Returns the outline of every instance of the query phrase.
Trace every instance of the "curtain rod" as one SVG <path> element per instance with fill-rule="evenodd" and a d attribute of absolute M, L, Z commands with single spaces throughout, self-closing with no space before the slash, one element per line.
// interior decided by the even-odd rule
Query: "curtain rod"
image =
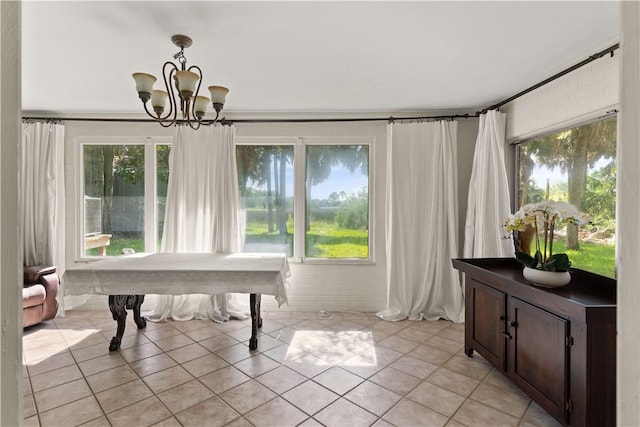
<path fill-rule="evenodd" d="M 612 58 L 615 50 L 619 48 L 619 43 L 616 43 L 608 48 L 590 56 L 584 60 L 540 82 L 506 99 L 498 103 L 477 112 L 478 115 L 486 113 L 487 111 L 496 109 L 516 99 L 553 81 L 569 73 L 602 57 L 608 54 L 610 54 Z"/>
<path fill-rule="evenodd" d="M 222 118 L 218 120 L 218 123 L 225 125 L 236 123 L 312 123 L 335 122 L 356 122 L 379 121 L 385 121 L 389 122 L 409 120 L 448 120 L 479 117 L 478 113 L 473 114 L 463 114 L 445 115 L 423 116 L 399 117 L 394 116 L 375 118 L 327 118 L 293 119 L 230 119 Z M 23 116 L 23 120 L 49 120 L 72 121 L 109 122 L 153 123 L 157 120 L 149 119 L 104 118 L 68 117 L 61 117 L 57 118 L 47 117 Z M 176 124 L 183 124 L 187 121 L 177 119 Z M 209 125 L 214 123 L 204 121 L 203 125 Z"/>
<path fill-rule="evenodd" d="M 608 54 L 613 57 L 615 50 L 619 48 L 619 42 L 608 48 L 590 56 L 584 60 L 528 88 L 496 104 L 478 111 L 474 114 L 463 114 L 428 116 L 402 117 L 395 117 L 391 116 L 383 118 L 361 118 L 287 119 L 244 119 L 228 120 L 223 118 L 218 121 L 222 124 L 243 123 L 313 123 L 336 122 L 356 122 L 379 121 L 387 121 L 391 123 L 395 121 L 412 120 L 448 120 L 478 117 L 490 110 L 494 110 L 563 76 Z M 156 121 L 152 119 L 128 119 L 106 118 L 55 117 L 46 117 L 24 116 L 23 120 L 49 120 L 72 121 L 116 122 L 155 123 Z M 177 121 L 177 123 L 184 123 L 184 121 Z"/>
<path fill-rule="evenodd" d="M 327 122 L 356 122 L 379 121 L 387 121 L 393 123 L 394 121 L 413 120 L 449 120 L 459 118 L 479 117 L 477 114 L 455 114 L 453 115 L 416 116 L 408 117 L 394 117 L 394 116 L 375 118 L 338 118 L 332 119 L 328 118 L 320 119 L 248 119 L 228 120 L 232 123 L 304 123 Z"/>

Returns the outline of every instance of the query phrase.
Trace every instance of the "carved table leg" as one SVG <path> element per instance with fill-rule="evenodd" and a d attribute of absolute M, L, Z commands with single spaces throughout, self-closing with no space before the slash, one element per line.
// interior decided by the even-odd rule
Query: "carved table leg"
<path fill-rule="evenodd" d="M 250 305 L 252 324 L 252 335 L 250 339 L 249 346 L 250 350 L 254 350 L 257 349 L 258 343 L 258 337 L 257 339 L 258 330 L 262 325 L 262 321 L 260 313 L 261 294 L 255 294 L 251 293 L 250 296 Z"/>
<path fill-rule="evenodd" d="M 126 325 L 126 320 L 127 314 L 126 309 L 133 309 L 134 315 L 134 320 L 139 329 L 146 327 L 146 320 L 140 316 L 140 307 L 144 299 L 144 295 L 109 295 L 108 299 L 109 307 L 113 317 L 113 319 L 117 321 L 117 327 L 116 336 L 112 337 L 109 348 L 110 351 L 114 351 L 119 350 Z"/>
<path fill-rule="evenodd" d="M 136 295 L 132 297 L 133 301 L 128 301 L 131 302 L 131 306 L 126 307 L 133 310 L 134 320 L 138 328 L 138 329 L 142 329 L 146 327 L 146 319 L 142 318 L 140 314 L 140 310 L 141 306 L 144 301 L 144 295 Z"/>
<path fill-rule="evenodd" d="M 126 315 L 127 317 L 126 307 L 127 295 L 109 295 L 108 300 L 109 308 L 112 314 L 113 319 L 117 321 L 117 329 L 116 336 L 112 337 L 109 348 L 109 351 L 114 351 L 120 348 L 122 336 L 123 336 L 126 324 Z"/>

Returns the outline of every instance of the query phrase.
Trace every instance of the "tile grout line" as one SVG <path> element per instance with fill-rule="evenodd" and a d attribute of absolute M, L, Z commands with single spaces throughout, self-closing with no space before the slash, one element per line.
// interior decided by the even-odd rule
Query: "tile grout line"
<path fill-rule="evenodd" d="M 401 395 L 399 400 L 382 414 L 379 416 L 371 412 L 366 408 L 347 398 L 346 395 L 365 383 L 370 382 L 390 392 L 396 393 L 384 386 L 369 380 L 371 378 L 384 369 L 390 368 L 397 369 L 392 366 L 393 364 L 404 357 L 412 357 L 425 362 L 430 363 L 410 355 L 415 349 L 426 344 L 430 347 L 427 343 L 432 338 L 437 337 L 459 343 L 459 341 L 446 335 L 439 335 L 443 332 L 449 329 L 459 333 L 463 331 L 451 325 L 439 328 L 436 332 L 429 335 L 429 337 L 419 341 L 415 341 L 398 336 L 398 334 L 418 324 L 407 324 L 409 325 L 397 329 L 393 332 L 389 334 L 385 328 L 380 329 L 373 326 L 381 320 L 373 319 L 377 321 L 366 326 L 358 324 L 358 330 L 376 330 L 388 336 L 375 342 L 371 346 L 375 346 L 386 339 L 394 337 L 410 342 L 417 345 L 406 352 L 399 352 L 400 356 L 388 363 L 372 374 L 365 376 L 351 372 L 339 364 L 345 360 L 340 360 L 340 362 L 326 362 L 330 365 L 326 369 L 310 377 L 301 374 L 305 379 L 303 382 L 279 393 L 258 381 L 257 378 L 281 367 L 291 368 L 287 366 L 285 360 L 279 361 L 266 354 L 269 350 L 283 346 L 291 346 L 292 342 L 281 341 L 271 335 L 276 332 L 283 329 L 290 328 L 297 330 L 304 330 L 304 328 L 299 329 L 291 328 L 295 325 L 310 321 L 327 320 L 329 319 L 310 319 L 304 318 L 291 323 L 285 323 L 279 322 L 280 319 L 274 318 L 273 320 L 279 323 L 281 327 L 271 330 L 269 333 L 261 332 L 262 335 L 268 336 L 278 342 L 279 344 L 273 347 L 266 348 L 263 350 L 258 350 L 254 356 L 250 356 L 234 362 L 229 361 L 223 357 L 215 353 L 215 351 L 222 351 L 233 346 L 228 346 L 212 351 L 199 343 L 204 340 L 197 341 L 186 334 L 200 328 L 189 329 L 186 333 L 172 325 L 170 327 L 176 329 L 177 334 L 170 336 L 176 336 L 181 335 L 187 337 L 191 342 L 190 344 L 178 346 L 167 351 L 157 345 L 154 340 L 150 338 L 143 332 L 143 334 L 148 341 L 160 349 L 162 355 L 166 356 L 178 366 L 182 367 L 189 375 L 201 385 L 211 391 L 215 397 L 219 398 L 230 408 L 240 416 L 234 419 L 234 422 L 240 418 L 248 422 L 245 415 L 241 414 L 220 397 L 220 395 L 210 389 L 202 382 L 201 378 L 209 373 L 196 377 L 183 367 L 182 365 L 198 358 L 212 355 L 219 358 L 227 363 L 227 367 L 231 367 L 238 369 L 235 365 L 252 357 L 259 355 L 263 356 L 277 365 L 259 374 L 252 373 L 248 374 L 240 370 L 252 380 L 260 384 L 274 394 L 274 397 L 247 412 L 247 414 L 279 398 L 291 405 L 305 415 L 307 420 L 314 420 L 320 422 L 313 417 L 337 401 L 337 399 L 325 405 L 310 415 L 292 402 L 288 400 L 282 395 L 308 381 L 310 381 L 319 386 L 335 394 L 335 392 L 322 384 L 313 379 L 332 368 L 339 368 L 350 374 L 357 376 L 361 381 L 356 385 L 347 390 L 343 393 L 337 394 L 339 399 L 343 399 L 370 414 L 376 418 L 377 423 L 388 413 L 405 399 L 424 407 L 422 404 L 409 398 L 408 395 L 425 382 L 433 384 L 426 380 L 440 369 L 450 369 L 444 366 L 454 358 L 460 354 L 460 350 L 450 354 L 448 358 L 441 363 L 438 364 L 437 369 L 432 372 L 425 378 L 414 377 L 404 371 L 400 371 L 418 380 L 417 384 L 409 390 Z M 130 370 L 134 372 L 136 379 L 100 391 L 105 391 L 139 380 L 151 391 L 153 397 L 160 401 L 162 406 L 172 415 L 165 419 L 175 418 L 176 416 L 164 403 L 158 396 L 156 392 L 151 389 L 140 374 L 133 369 L 132 364 L 138 361 L 147 359 L 156 355 L 147 356 L 136 360 L 127 360 L 124 356 L 120 355 L 124 363 L 122 366 L 127 366 Z M 191 359 L 184 361 L 181 363 L 169 354 L 169 351 L 173 351 L 194 344 L 198 344 L 207 350 L 207 354 Z M 70 355 L 75 365 L 82 375 L 83 380 L 89 388 L 91 395 L 96 401 L 105 419 L 110 423 L 108 416 L 105 409 L 98 399 L 97 395 L 89 384 L 86 376 L 82 370 L 76 356 L 69 346 L 68 340 L 63 336 L 64 341 L 67 347 L 66 350 Z M 451 422 L 462 406 L 471 399 L 471 395 L 482 385 L 492 371 L 490 369 L 482 378 L 477 380 L 478 382 L 468 396 L 464 396 L 463 402 L 450 417 L 435 410 L 435 412 L 446 417 Z M 335 332 L 341 332 L 342 328 L 334 329 L 334 325 L 329 322 L 325 322 L 321 325 L 326 329 L 320 329 L 320 331 L 329 329 Z M 220 335 L 225 336 L 235 341 L 238 339 L 228 334 L 243 328 L 242 326 L 228 331 L 220 331 Z M 529 402 L 524 412 L 519 418 L 519 424 L 522 422 L 533 402 L 529 398 Z M 36 407 L 36 415 L 39 422 L 41 413 L 39 413 L 35 395 L 31 386 L 32 394 L 32 398 Z M 362 349 L 350 355 L 347 359 L 360 354 L 367 349 L 372 348 L 369 345 L 366 349 Z M 27 366 L 27 375 L 30 386 L 31 382 L 32 377 Z M 346 322 L 350 323 L 347 319 L 336 319 L 334 323 Z M 314 351 L 309 352 L 304 349 L 304 354 L 296 359 L 305 355 L 313 355 Z M 224 391 L 225 393 L 247 382 L 244 382 Z M 93 326 L 99 330 L 104 339 L 103 330 L 96 325 Z M 105 356 L 101 355 L 83 361 L 83 362 Z M 170 368 L 164 368 L 153 373 L 161 372 Z M 155 340 L 170 338 L 160 336 Z M 382 346 L 389 350 L 393 350 L 393 347 Z M 179 384 L 163 392 L 170 390 L 181 385 Z M 105 372 L 112 368 L 94 373 Z M 467 376 L 455 370 L 451 370 L 465 376 Z M 215 372 L 223 368 L 219 368 L 211 372 Z M 239 344 L 246 345 L 242 340 Z M 132 406 L 128 405 L 117 410 Z M 60 329 L 56 323 L 56 330 Z M 181 410 L 187 410 L 190 408 L 185 408 Z M 132 345 L 131 349 L 137 346 Z M 416 332 L 421 331 L 416 328 Z M 107 322 L 101 322 L 102 325 Z M 72 402 L 68 402 L 63 405 L 65 405 Z M 481 402 L 478 403 L 487 406 Z M 92 347 L 88 345 L 86 348 Z M 292 370 L 299 374 L 296 370 Z"/>

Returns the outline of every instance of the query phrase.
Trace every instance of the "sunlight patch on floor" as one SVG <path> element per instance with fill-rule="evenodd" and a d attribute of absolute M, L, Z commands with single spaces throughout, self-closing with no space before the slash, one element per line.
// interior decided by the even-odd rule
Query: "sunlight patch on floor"
<path fill-rule="evenodd" d="M 92 328 L 86 329 L 60 329 L 53 331 L 50 329 L 43 329 L 32 332 L 23 336 L 23 347 L 25 355 L 25 365 L 30 366 L 41 363 L 52 356 L 65 351 L 92 336 L 100 333 L 100 330 Z"/>
<path fill-rule="evenodd" d="M 348 359 L 343 363 L 348 366 L 349 357 L 358 352 L 375 345 L 371 331 L 337 331 L 315 330 L 296 330 L 290 343 L 290 349 L 301 349 L 305 351 L 312 351 L 322 347 L 325 358 L 333 356 L 336 359 Z M 375 356 L 365 359 L 361 358 L 353 361 L 354 366 L 377 366 L 377 361 Z M 289 350 L 285 358 L 289 357 Z M 296 356 L 291 355 L 292 359 Z"/>

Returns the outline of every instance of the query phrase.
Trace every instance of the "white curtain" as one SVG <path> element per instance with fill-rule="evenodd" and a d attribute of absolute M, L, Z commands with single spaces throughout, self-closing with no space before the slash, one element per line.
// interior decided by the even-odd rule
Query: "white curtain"
<path fill-rule="evenodd" d="M 510 198 L 504 153 L 506 120 L 506 115 L 496 110 L 490 110 L 485 114 L 481 115 L 473 162 L 472 174 L 470 179 L 465 229 L 465 237 L 463 255 L 468 258 L 477 257 L 503 257 L 514 256 L 513 241 L 503 238 L 502 227 L 510 211 Z"/>
<path fill-rule="evenodd" d="M 219 252 L 230 253 L 239 251 L 241 234 L 239 219 L 239 197 L 234 140 L 235 130 L 233 126 L 218 126 L 202 126 L 197 132 L 186 126 L 177 126 L 169 162 L 169 176 L 161 252 Z M 218 322 L 227 321 L 230 317 L 248 318 L 247 310 L 235 303 L 231 294 L 209 295 L 158 295 L 156 306 L 148 318 L 153 321 L 163 321 L 170 317 L 175 320 L 188 320 L 194 318 L 209 318 Z"/>
<path fill-rule="evenodd" d="M 446 319 L 456 322 L 464 322 L 464 301 L 458 273 L 452 267 L 451 259 L 458 256 L 457 173 L 457 121 L 443 121 L 442 122 L 400 123 L 388 125 L 386 209 L 386 251 L 388 298 L 386 308 L 376 314 L 384 320 L 421 319 Z"/>
<path fill-rule="evenodd" d="M 24 122 L 21 152 L 20 188 L 20 217 L 22 221 L 23 247 L 23 265 L 37 265 L 44 264 L 57 266 L 58 273 L 62 275 L 64 268 L 65 238 L 64 219 L 64 126 L 47 122 Z"/>

